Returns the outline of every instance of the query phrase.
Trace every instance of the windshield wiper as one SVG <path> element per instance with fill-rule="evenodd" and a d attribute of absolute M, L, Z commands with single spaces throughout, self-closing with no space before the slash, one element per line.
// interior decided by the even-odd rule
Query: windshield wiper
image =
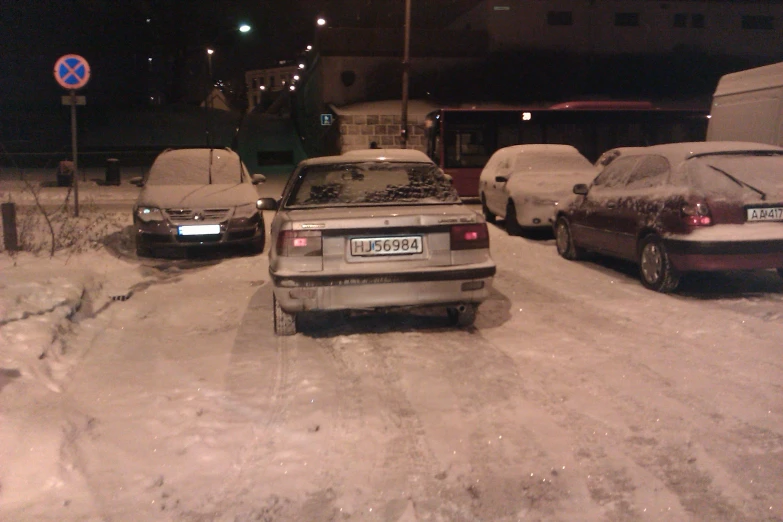
<path fill-rule="evenodd" d="M 707 165 L 712 169 L 724 175 L 737 184 L 743 187 L 747 188 L 756 192 L 761 196 L 761 200 L 764 201 L 766 198 L 766 193 L 751 185 L 738 179 L 727 172 L 719 168 L 712 165 Z"/>

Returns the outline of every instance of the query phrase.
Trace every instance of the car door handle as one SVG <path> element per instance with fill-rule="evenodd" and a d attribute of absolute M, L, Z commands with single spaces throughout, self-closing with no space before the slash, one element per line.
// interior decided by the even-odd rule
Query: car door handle
<path fill-rule="evenodd" d="M 607 208 L 612 209 L 616 208 L 616 203 L 610 202 L 609 201 L 606 205 Z"/>

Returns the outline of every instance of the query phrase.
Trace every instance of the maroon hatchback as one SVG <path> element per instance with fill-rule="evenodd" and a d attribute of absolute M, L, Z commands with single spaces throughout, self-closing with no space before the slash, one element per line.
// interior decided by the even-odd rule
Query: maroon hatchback
<path fill-rule="evenodd" d="M 633 261 L 639 264 L 641 282 L 649 289 L 669 293 L 677 288 L 682 274 L 691 271 L 720 271 L 754 269 L 776 269 L 783 277 L 783 148 L 762 144 L 738 142 L 694 142 L 660 145 L 629 149 L 600 172 L 591 185 L 574 185 L 576 197 L 556 215 L 555 235 L 558 253 L 566 259 L 579 259 L 587 250 Z"/>

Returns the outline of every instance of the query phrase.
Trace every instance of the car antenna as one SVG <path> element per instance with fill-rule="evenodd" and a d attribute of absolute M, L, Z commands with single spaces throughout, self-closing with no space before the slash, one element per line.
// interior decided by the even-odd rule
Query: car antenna
<path fill-rule="evenodd" d="M 210 145 L 209 154 L 208 175 L 208 182 L 211 186 L 212 182 L 212 177 L 211 172 L 213 160 L 213 150 L 214 150 Z"/>

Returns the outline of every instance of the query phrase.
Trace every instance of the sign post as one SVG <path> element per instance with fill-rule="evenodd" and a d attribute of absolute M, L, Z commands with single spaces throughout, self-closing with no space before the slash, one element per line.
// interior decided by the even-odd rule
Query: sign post
<path fill-rule="evenodd" d="M 54 76 L 59 85 L 69 90 L 71 110 L 72 155 L 73 167 L 72 185 L 74 190 L 75 216 L 79 217 L 78 180 L 77 143 L 77 131 L 76 106 L 78 102 L 76 94 L 76 90 L 84 86 L 89 81 L 90 75 L 90 68 L 88 63 L 83 57 L 73 54 L 69 54 L 59 58 L 55 64 L 54 69 Z"/>

